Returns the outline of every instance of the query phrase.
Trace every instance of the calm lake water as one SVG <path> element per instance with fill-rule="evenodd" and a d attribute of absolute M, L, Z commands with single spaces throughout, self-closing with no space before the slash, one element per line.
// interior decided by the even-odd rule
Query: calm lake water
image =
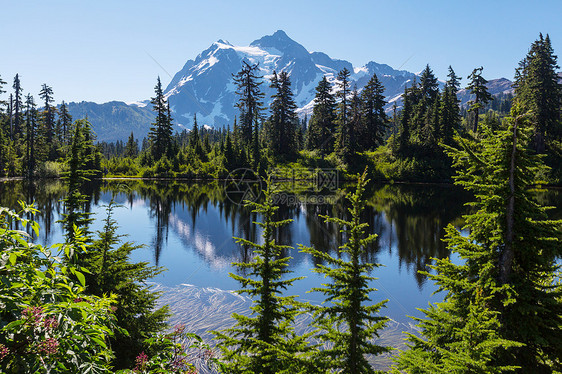
<path fill-rule="evenodd" d="M 122 207 L 115 210 L 114 217 L 119 223 L 119 233 L 128 235 L 125 239 L 145 246 L 133 252 L 132 260 L 149 262 L 167 268 L 154 281 L 168 287 L 184 284 L 228 290 L 239 289 L 239 284 L 227 275 L 237 270 L 230 264 L 234 261 L 248 261 L 252 256 L 251 250 L 238 246 L 232 236 L 258 241 L 261 234 L 251 222 L 260 219 L 248 209 L 234 203 L 228 198 L 222 182 L 201 183 L 149 181 L 105 181 L 89 185 L 90 201 L 88 209 L 94 214 L 93 230 L 100 230 L 105 214 L 105 207 L 113 197 Z M 442 241 L 445 226 L 450 223 L 462 227 L 462 217 L 469 209 L 464 205 L 471 197 L 454 186 L 394 185 L 374 185 L 366 193 L 368 204 L 363 217 L 371 232 L 378 234 L 378 240 L 366 251 L 365 260 L 383 264 L 371 274 L 378 278 L 372 285 L 379 290 L 370 294 L 373 302 L 388 299 L 387 307 L 381 312 L 401 323 L 412 322 L 407 316 L 422 316 L 416 308 L 425 308 L 428 303 L 442 300 L 442 294 L 431 295 L 437 288 L 418 270 L 426 270 L 434 257 L 442 258 L 450 255 Z M 340 192 L 332 204 L 302 204 L 294 202 L 280 206 L 278 218 L 292 218 L 293 222 L 276 233 L 278 242 L 295 246 L 299 243 L 333 253 L 342 240 L 337 227 L 325 223 L 318 215 L 344 216 L 347 212 L 347 205 Z M 16 208 L 18 199 L 35 203 L 41 212 L 36 218 L 41 225 L 41 233 L 37 241 L 47 245 L 59 242 L 63 239 L 60 220 L 63 210 L 64 184 L 59 181 L 31 183 L 14 181 L 0 183 L 0 205 Z M 288 291 L 314 303 L 322 302 L 321 295 L 306 291 L 324 282 L 322 278 L 311 271 L 317 259 L 293 249 L 286 254 L 293 257 L 289 264 L 294 276 L 307 276 Z M 542 202 L 558 207 L 552 211 L 553 216 L 560 217 L 561 195 L 558 191 L 550 191 L 539 195 Z"/>

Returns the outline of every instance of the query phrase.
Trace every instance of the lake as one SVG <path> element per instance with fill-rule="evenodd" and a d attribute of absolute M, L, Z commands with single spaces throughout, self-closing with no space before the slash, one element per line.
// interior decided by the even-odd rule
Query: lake
<path fill-rule="evenodd" d="M 122 207 L 115 210 L 114 218 L 119 222 L 119 233 L 128 235 L 125 239 L 145 246 L 133 252 L 132 260 L 149 262 L 168 269 L 152 280 L 164 286 L 171 287 L 182 284 L 236 291 L 240 285 L 227 275 L 237 270 L 230 264 L 234 261 L 249 261 L 252 251 L 235 243 L 234 236 L 256 241 L 260 239 L 260 231 L 250 222 L 261 219 L 247 208 L 231 201 L 223 182 L 202 183 L 159 181 L 106 181 L 88 186 L 90 198 L 89 208 L 95 220 L 91 227 L 94 231 L 100 229 L 105 215 L 105 207 L 113 197 Z M 365 261 L 383 264 L 371 274 L 377 278 L 372 285 L 379 290 L 371 295 L 373 302 L 388 299 L 387 307 L 382 312 L 396 321 L 407 323 L 411 321 L 407 316 L 422 316 L 417 309 L 426 307 L 428 302 L 440 301 L 442 295 L 432 295 L 436 288 L 419 270 L 429 270 L 427 266 L 433 263 L 432 258 L 442 258 L 450 255 L 443 242 L 444 228 L 447 224 L 462 225 L 462 216 L 467 210 L 464 204 L 470 197 L 464 191 L 453 186 L 431 185 L 372 185 L 366 193 L 367 205 L 362 219 L 369 224 L 369 231 L 378 235 L 377 241 L 365 252 Z M 290 267 L 295 276 L 307 276 L 304 280 L 296 282 L 289 292 L 313 303 L 322 302 L 322 295 L 306 292 L 324 281 L 322 277 L 310 271 L 318 260 L 296 249 L 298 243 L 333 253 L 343 240 L 336 226 L 324 222 L 318 215 L 344 216 L 348 206 L 341 191 L 327 203 L 310 203 L 310 199 L 302 199 L 303 194 L 289 192 L 291 198 L 280 201 L 279 218 L 291 218 L 293 222 L 275 233 L 278 242 L 295 246 L 286 255 L 291 256 Z M 0 183 L 0 205 L 15 208 L 18 200 L 35 202 L 41 212 L 36 218 L 42 227 L 38 242 L 49 245 L 63 240 L 61 226 L 58 222 L 63 211 L 64 184 L 60 181 L 29 183 L 21 181 Z"/>
<path fill-rule="evenodd" d="M 168 269 L 153 279 L 155 289 L 162 291 L 161 304 L 168 304 L 173 314 L 169 324 L 185 323 L 189 330 L 212 342 L 210 331 L 232 326 L 231 312 L 247 314 L 251 302 L 230 292 L 241 287 L 228 274 L 236 271 L 231 262 L 250 261 L 252 251 L 236 243 L 234 236 L 260 242 L 260 231 L 252 222 L 260 219 L 246 207 L 239 204 L 227 183 L 221 181 L 207 182 L 147 181 L 135 180 L 107 180 L 87 185 L 89 200 L 87 208 L 95 219 L 91 226 L 92 231 L 100 230 L 106 214 L 106 205 L 113 199 L 122 206 L 113 212 L 123 239 L 144 246 L 132 252 L 132 260 L 148 262 Z M 450 255 L 443 241 L 444 227 L 450 223 L 461 229 L 464 215 L 471 209 L 465 205 L 471 198 L 470 194 L 452 185 L 373 184 L 366 191 L 367 206 L 361 219 L 369 224 L 369 232 L 377 234 L 378 238 L 365 252 L 364 260 L 382 264 L 371 273 L 378 278 L 371 283 L 378 290 L 370 295 L 373 303 L 388 299 L 381 313 L 393 319 L 377 338 L 380 344 L 404 348 L 403 331 L 415 331 L 414 322 L 409 316 L 423 317 L 418 308 L 426 308 L 428 303 L 442 300 L 443 294 L 433 294 L 437 288 L 421 271 L 429 271 L 434 258 L 443 258 Z M 344 239 L 336 226 L 324 222 L 320 215 L 348 218 L 344 189 L 311 193 L 305 185 L 279 183 L 279 207 L 277 219 L 293 219 L 292 223 L 276 231 L 276 241 L 296 247 L 284 254 L 292 257 L 289 263 L 292 276 L 306 276 L 304 280 L 298 281 L 286 292 L 317 305 L 323 301 L 322 295 L 306 292 L 325 281 L 311 270 L 319 260 L 299 251 L 296 244 L 302 244 L 335 254 Z M 0 183 L 0 205 L 17 209 L 19 200 L 35 203 L 40 212 L 36 217 L 42 228 L 36 242 L 49 245 L 64 241 L 61 225 L 58 221 L 63 213 L 64 183 L 55 180 L 38 182 L 10 181 Z M 537 193 L 540 203 L 554 207 L 550 212 L 552 218 L 562 218 L 562 194 L 559 189 Z M 375 368 L 385 370 L 391 365 L 390 353 L 371 360 Z M 308 331 L 309 317 L 304 316 L 296 326 L 298 334 Z M 201 364 L 201 373 L 207 372 Z M 346 186 L 348 192 L 354 186 Z"/>

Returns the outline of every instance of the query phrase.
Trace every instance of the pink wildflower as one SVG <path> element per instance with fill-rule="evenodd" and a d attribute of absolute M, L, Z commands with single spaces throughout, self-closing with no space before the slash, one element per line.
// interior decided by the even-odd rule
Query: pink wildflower
<path fill-rule="evenodd" d="M 9 349 L 5 346 L 2 344 L 0 344 L 0 361 L 2 361 L 9 353 Z"/>
<path fill-rule="evenodd" d="M 24 318 L 37 325 L 42 319 L 43 317 L 43 308 L 41 307 L 28 307 L 22 311 L 22 318 Z"/>
<path fill-rule="evenodd" d="M 141 371 L 144 370 L 145 367 L 147 362 L 148 362 L 148 356 L 142 351 L 137 357 L 135 361 L 136 364 L 134 369 L 132 370 L 135 372 Z"/>
<path fill-rule="evenodd" d="M 43 321 L 43 325 L 45 328 L 52 329 L 56 329 L 59 325 L 58 321 L 55 316 L 50 316 L 52 317 L 47 318 Z"/>
<path fill-rule="evenodd" d="M 38 344 L 38 350 L 40 353 L 44 353 L 47 355 L 53 355 L 57 353 L 58 349 L 59 343 L 56 339 L 52 338 L 47 338 L 47 339 Z"/>

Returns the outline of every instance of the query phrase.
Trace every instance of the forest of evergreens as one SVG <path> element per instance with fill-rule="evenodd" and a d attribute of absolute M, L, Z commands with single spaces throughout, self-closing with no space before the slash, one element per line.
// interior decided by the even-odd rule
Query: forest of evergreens
<path fill-rule="evenodd" d="M 40 108 L 31 95 L 25 96 L 17 74 L 8 101 L 3 102 L 0 124 L 0 171 L 2 175 L 32 178 L 61 176 L 67 186 L 62 223 L 66 241 L 49 249 L 32 242 L 31 232 L 40 229 L 31 219 L 35 209 L 22 203 L 21 212 L 0 208 L 0 370 L 9 373 L 85 373 L 89 372 L 194 373 L 184 343 L 207 353 L 211 350 L 181 326 L 166 333 L 167 308 L 155 309 L 158 296 L 143 283 L 163 270 L 144 263 L 132 263 L 128 256 L 137 247 L 117 236 L 113 201 L 108 207 L 103 229 L 92 234 L 84 189 L 90 180 L 104 175 L 189 178 L 219 178 L 240 167 L 252 168 L 264 177 L 274 167 L 300 168 L 334 167 L 356 183 L 348 195 L 349 217 L 323 217 L 340 227 L 344 239 L 335 256 L 302 245 L 299 249 L 321 259 L 313 270 L 326 277 L 326 283 L 315 291 L 324 294 L 326 302 L 319 307 L 300 302 L 284 291 L 300 279 L 291 277 L 285 246 L 275 240 L 275 230 L 291 221 L 277 218 L 270 183 L 262 200 L 248 204 L 261 219 L 262 241 L 237 240 L 254 251 L 251 261 L 236 264 L 240 271 L 232 276 L 253 301 L 251 317 L 235 315 L 235 328 L 214 332 L 219 354 L 207 354 L 207 365 L 220 373 L 374 373 L 366 358 L 392 349 L 373 342 L 387 322 L 383 301 L 370 306 L 371 281 L 379 264 L 364 261 L 364 249 L 375 237 L 367 234 L 360 215 L 365 205 L 363 191 L 370 180 L 453 181 L 473 194 L 472 211 L 465 218 L 465 233 L 451 225 L 446 228 L 448 249 L 462 259 L 458 264 L 442 258 L 426 274 L 444 294 L 444 301 L 429 306 L 417 322 L 420 333 L 407 336 L 409 348 L 395 355 L 394 371 L 412 373 L 553 373 L 562 372 L 562 287 L 558 263 L 562 254 L 562 222 L 548 219 L 547 208 L 535 201 L 535 189 L 562 181 L 562 89 L 549 36 L 540 35 L 516 70 L 513 96 L 494 98 L 487 90 L 482 66 L 472 70 L 467 87 L 474 96 L 465 109 L 456 97 L 461 81 L 451 67 L 443 89 L 428 65 L 404 93 L 400 110 L 396 106 L 389 117 L 385 111 L 384 88 L 375 74 L 361 92 L 349 84 L 349 71 L 343 69 L 338 75 L 336 94 L 325 78 L 316 87 L 316 101 L 310 119 L 298 119 L 287 72 L 275 73 L 270 83 L 276 92 L 267 116 L 256 65 L 245 64 L 235 77 L 240 114 L 231 129 L 211 130 L 199 128 L 195 117 L 191 132 L 172 133 L 173 118 L 158 78 L 152 103 L 156 117 L 148 139 L 140 141 L 131 134 L 126 143 L 98 143 L 87 119 L 71 120 L 64 104 L 54 107 L 51 87 L 42 85 Z M 312 313 L 311 334 L 296 335 L 292 324 L 301 313 Z"/>
<path fill-rule="evenodd" d="M 558 66 L 549 37 L 541 35 L 515 70 L 514 94 L 491 96 L 487 89 L 482 67 L 475 68 L 469 76 L 465 87 L 473 98 L 462 107 L 457 96 L 462 80 L 451 67 L 442 89 L 428 64 L 417 79 L 406 87 L 399 106 L 388 108 L 383 87 L 375 74 L 360 92 L 350 86 L 348 69 L 340 70 L 334 87 L 324 78 L 316 88 L 315 104 L 310 116 L 298 119 L 289 76 L 286 72 L 275 73 L 269 83 L 257 74 L 258 66 L 246 63 L 233 79 L 237 87 L 239 115 L 229 127 L 218 129 L 199 126 L 194 115 L 191 131 L 173 132 L 173 119 L 159 79 L 151 103 L 156 116 L 148 138 L 136 139 L 132 133 L 127 140 L 97 143 L 91 130 L 85 137 L 93 146 L 95 168 L 100 176 L 166 177 L 191 179 L 225 177 L 231 170 L 242 167 L 254 169 L 261 174 L 278 167 L 336 167 L 348 176 L 361 171 L 369 164 L 371 176 L 377 180 L 400 181 L 451 182 L 453 173 L 451 159 L 445 154 L 443 146 L 454 145 L 453 134 L 479 139 L 482 126 L 500 127 L 515 101 L 526 111 L 532 111 L 534 125 L 532 146 L 536 153 L 545 154 L 545 162 L 551 169 L 543 177 L 548 183 L 559 184 L 561 180 L 560 79 L 557 72 Z M 40 88 L 38 104 L 30 93 L 25 96 L 20 77 L 15 75 L 11 92 L 0 78 L 0 176 L 21 176 L 29 178 L 60 176 L 67 166 L 65 160 L 70 144 L 74 126 L 64 101 L 56 107 L 53 102 L 53 89 L 45 84 Z M 275 90 L 270 108 L 264 108 L 260 86 L 267 83 Z"/>

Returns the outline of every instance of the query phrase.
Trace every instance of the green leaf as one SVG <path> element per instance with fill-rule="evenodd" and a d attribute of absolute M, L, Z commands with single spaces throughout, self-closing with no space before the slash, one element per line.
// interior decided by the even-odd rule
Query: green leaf
<path fill-rule="evenodd" d="M 13 265 L 15 265 L 16 261 L 17 261 L 17 257 L 16 253 L 12 253 L 14 252 L 10 253 L 9 258 L 9 262 Z"/>
<path fill-rule="evenodd" d="M 7 325 L 5 327 L 6 330 L 12 329 L 21 325 L 24 324 L 25 321 L 23 320 L 16 320 L 11 322 Z"/>
<path fill-rule="evenodd" d="M 73 272 L 77 277 L 82 286 L 85 287 L 85 278 L 84 274 L 78 271 L 74 270 Z"/>

